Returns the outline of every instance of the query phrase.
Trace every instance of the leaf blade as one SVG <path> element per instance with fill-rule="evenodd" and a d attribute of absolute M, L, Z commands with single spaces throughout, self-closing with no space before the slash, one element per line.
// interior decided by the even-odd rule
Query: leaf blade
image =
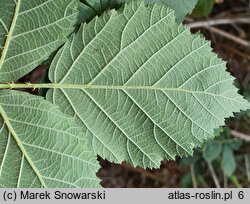
<path fill-rule="evenodd" d="M 220 154 L 222 150 L 222 144 L 220 142 L 213 140 L 215 141 L 211 141 L 204 146 L 203 153 L 202 151 L 203 156 L 207 162 L 211 162 L 219 157 Z"/>
<path fill-rule="evenodd" d="M 186 26 L 176 24 L 173 11 L 161 5 L 145 5 L 139 1 L 134 1 L 120 10 L 107 12 L 102 16 L 91 21 L 88 25 L 84 24 L 80 29 L 65 45 L 59 52 L 52 63 L 50 70 L 49 77 L 52 82 L 58 89 L 51 89 L 47 95 L 47 99 L 60 106 L 63 111 L 67 114 L 76 116 L 76 121 L 83 129 L 89 139 L 89 144 L 95 153 L 111 161 L 120 163 L 125 160 L 136 166 L 154 168 L 159 166 L 162 159 L 174 159 L 176 155 L 183 156 L 191 155 L 194 147 L 199 146 L 205 141 L 214 137 L 214 129 L 224 124 L 224 118 L 231 116 L 236 112 L 249 106 L 245 100 L 237 94 L 237 89 L 232 86 L 233 79 L 225 70 L 225 63 L 211 52 L 210 44 L 199 35 L 192 35 Z"/>
<path fill-rule="evenodd" d="M 222 156 L 222 160 L 221 165 L 222 168 L 224 173 L 229 177 L 233 174 L 236 168 L 236 162 L 233 151 L 228 145 L 224 145 Z"/>
<path fill-rule="evenodd" d="M 0 11 L 0 41 L 2 49 L 0 61 L 0 74 L 1 82 L 6 82 L 15 81 L 26 74 L 37 66 L 65 42 L 68 36 L 74 29 L 74 25 L 76 22 L 78 14 L 78 1 L 76 0 L 71 1 L 67 0 L 62 2 L 58 0 L 54 1 L 48 0 L 36 1 L 20 0 L 14 1 L 2 0 Z"/>
<path fill-rule="evenodd" d="M 63 114 L 53 105 L 39 97 L 25 93 L 9 91 L 1 91 L 0 101 L 1 125 L 1 144 L 4 144 L 0 150 L 0 159 L 1 163 L 0 174 L 0 185 L 3 187 L 94 187 L 98 186 L 98 180 L 95 175 L 95 170 L 97 171 L 98 167 L 96 157 L 88 150 L 84 136 L 79 128 L 73 123 L 71 118 Z M 6 178 L 9 178 L 10 182 L 6 182 Z M 17 110 L 20 115 L 16 115 Z M 11 164 L 12 168 L 8 168 Z"/>

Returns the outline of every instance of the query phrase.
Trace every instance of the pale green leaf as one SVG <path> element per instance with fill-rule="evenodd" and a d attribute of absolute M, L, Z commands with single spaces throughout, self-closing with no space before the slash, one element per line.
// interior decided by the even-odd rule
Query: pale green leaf
<path fill-rule="evenodd" d="M 74 29 L 74 25 L 77 19 L 78 13 L 78 0 L 8 0 L 0 0 L 0 48 L 1 46 L 0 55 L 0 82 L 4 82 L 15 81 L 32 70 L 43 61 L 49 57 L 49 55 L 62 45 L 66 41 L 67 37 Z"/>
<path fill-rule="evenodd" d="M 222 156 L 222 161 L 221 163 L 223 171 L 224 171 L 225 175 L 230 176 L 233 174 L 236 168 L 236 163 L 235 158 L 233 152 L 233 151 L 229 146 L 225 145 L 224 146 Z"/>
<path fill-rule="evenodd" d="M 22 188 L 31 187 L 63 187 L 98 187 L 99 181 L 95 174 L 99 166 L 96 160 L 96 156 L 93 156 L 86 145 L 86 139 L 80 128 L 75 125 L 72 119 L 64 114 L 54 105 L 40 97 L 16 91 L 1 91 L 0 94 L 0 187 L 18 187 Z"/>
<path fill-rule="evenodd" d="M 160 3 L 166 5 L 170 8 L 174 10 L 175 10 L 176 20 L 178 22 L 182 22 L 187 15 L 192 13 L 192 12 L 196 5 L 198 1 L 199 0 L 145 0 L 146 3 Z"/>
<path fill-rule="evenodd" d="M 196 5 L 198 0 L 144 0 L 145 3 L 156 4 L 154 3 L 161 4 L 162 4 L 176 11 L 175 12 L 177 22 L 181 22 L 184 20 L 185 16 L 191 13 Z M 87 5 L 89 5 L 89 10 L 95 10 L 96 14 L 100 14 L 104 12 L 106 10 L 113 8 L 118 8 L 125 4 L 136 0 L 81 0 Z"/>
<path fill-rule="evenodd" d="M 225 63 L 213 53 L 209 43 L 202 37 L 196 34 L 191 34 L 188 27 L 176 24 L 173 11 L 161 5 L 152 5 L 146 6 L 138 1 L 134 1 L 118 11 L 112 10 L 84 25 L 70 39 L 58 53 L 55 57 L 50 68 L 49 77 L 53 84 L 47 95 L 47 99 L 60 106 L 62 111 L 74 117 L 75 121 L 83 129 L 94 152 L 104 158 L 119 163 L 125 160 L 135 166 L 158 167 L 163 159 L 174 159 L 176 155 L 183 156 L 192 155 L 194 147 L 201 146 L 205 141 L 214 137 L 214 129 L 224 124 L 224 118 L 232 116 L 234 112 L 249 108 L 249 104 L 237 93 L 237 89 L 233 85 L 233 79 L 225 69 Z"/>

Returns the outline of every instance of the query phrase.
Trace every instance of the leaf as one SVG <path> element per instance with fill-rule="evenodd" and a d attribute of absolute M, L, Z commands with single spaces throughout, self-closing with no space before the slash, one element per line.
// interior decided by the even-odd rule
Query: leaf
<path fill-rule="evenodd" d="M 99 182 L 95 174 L 99 167 L 95 158 L 87 148 L 85 137 L 80 128 L 76 126 L 70 117 L 64 114 L 54 105 L 40 97 L 21 92 L 4 90 L 0 91 L 0 172 L 0 187 L 8 188 L 21 187 L 19 188 L 36 187 L 55 187 L 59 188 L 72 187 L 97 187 Z"/>
<path fill-rule="evenodd" d="M 198 2 L 192 14 L 192 16 L 198 17 L 207 16 L 211 13 L 214 5 L 214 0 L 198 0 Z"/>
<path fill-rule="evenodd" d="M 49 77 L 52 82 L 51 88 L 47 94 L 47 99 L 58 105 L 63 112 L 74 117 L 77 124 L 82 127 L 94 152 L 111 161 L 119 163 L 125 160 L 132 165 L 153 168 L 159 166 L 162 159 L 174 159 L 176 155 L 183 156 L 193 155 L 193 148 L 201 145 L 214 137 L 214 129 L 224 124 L 224 118 L 231 116 L 236 112 L 250 107 L 248 103 L 237 93 L 238 89 L 233 86 L 233 79 L 225 69 L 225 63 L 211 52 L 210 44 L 197 34 L 191 34 L 189 28 L 183 25 L 176 24 L 173 11 L 161 5 L 152 5 L 146 6 L 138 0 L 125 6 L 125 8 L 118 11 L 112 10 L 92 20 L 89 24 L 85 24 L 70 39 L 56 55 L 50 67 Z"/>
<path fill-rule="evenodd" d="M 227 146 L 233 150 L 235 150 L 235 151 L 240 149 L 241 146 L 243 142 L 241 139 L 237 139 L 229 143 L 227 143 Z"/>
<path fill-rule="evenodd" d="M 187 15 L 192 13 L 193 9 L 194 9 L 196 4 L 197 4 L 198 0 L 145 0 L 146 3 L 161 3 L 166 5 L 170 8 L 174 10 L 175 10 L 176 17 L 176 21 L 178 22 L 182 22 Z"/>
<path fill-rule="evenodd" d="M 75 23 L 78 15 L 78 1 L 76 0 L 31 0 L 0 0 L 1 7 L 0 8 L 0 47 L 2 48 L 0 52 L 0 82 L 8 82 L 17 80 L 32 70 L 48 57 L 66 41 L 69 34 L 73 32 Z"/>
<path fill-rule="evenodd" d="M 191 14 L 191 13 L 195 6 L 198 0 L 150 0 L 144 0 L 145 3 L 156 4 L 154 3 L 162 4 L 174 10 L 175 10 L 176 18 L 177 22 L 182 22 L 184 19 L 186 15 Z M 109 9 L 114 8 L 119 8 L 126 3 L 133 1 L 134 0 L 111 0 L 113 1 L 107 0 L 83 0 L 83 3 L 84 1 L 86 5 L 89 5 L 89 8 L 93 8 L 96 12 L 98 14 L 100 14 Z"/>
<path fill-rule="evenodd" d="M 222 156 L 222 163 L 221 161 L 222 168 L 225 174 L 225 175 L 230 176 L 233 174 L 236 168 L 236 163 L 235 158 L 233 152 L 233 150 L 229 147 L 226 145 L 224 145 Z"/>
<path fill-rule="evenodd" d="M 90 7 L 83 3 L 80 3 L 79 7 L 80 13 L 79 11 L 79 16 L 78 21 L 79 23 L 88 22 L 93 19 L 96 15 L 96 11 L 94 10 Z"/>
<path fill-rule="evenodd" d="M 133 1 L 134 0 L 81 0 L 80 9 L 80 21 L 83 22 L 88 22 L 94 18 L 95 16 L 100 15 L 107 10 L 113 9 L 117 9 L 121 7 L 126 3 Z"/>
<path fill-rule="evenodd" d="M 216 141 L 211 141 L 207 143 L 206 143 L 203 150 L 203 157 L 204 157 L 206 161 L 210 162 L 216 159 L 220 154 L 222 150 L 222 144 L 220 142 Z"/>
<path fill-rule="evenodd" d="M 185 157 L 181 159 L 180 164 L 183 165 L 193 165 L 198 162 L 201 158 L 200 154 L 199 153 L 195 151 L 193 155 L 189 157 Z"/>
<path fill-rule="evenodd" d="M 133 0 L 95 0 L 81 0 L 82 3 L 85 11 L 87 12 L 80 14 L 84 17 L 82 22 L 85 22 L 93 19 L 95 16 L 100 15 L 107 10 L 114 9 L 114 8 L 117 9 L 121 8 L 124 4 L 133 1 Z"/>
<path fill-rule="evenodd" d="M 83 0 L 82 2 L 89 6 L 90 7 L 97 12 L 97 14 L 103 13 L 105 11 L 109 9 L 115 8 L 119 8 L 120 7 L 126 3 L 128 3 L 134 0 L 111 0 L 113 1 L 109 0 Z"/>
<path fill-rule="evenodd" d="M 187 172 L 183 175 L 181 177 L 181 181 L 180 181 L 182 189 L 183 188 L 189 188 L 193 187 L 192 179 L 192 175 L 190 171 L 188 172 Z"/>

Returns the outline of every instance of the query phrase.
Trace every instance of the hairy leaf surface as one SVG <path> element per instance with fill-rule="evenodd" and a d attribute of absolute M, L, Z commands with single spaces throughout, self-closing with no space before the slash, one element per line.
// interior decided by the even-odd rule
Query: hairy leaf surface
<path fill-rule="evenodd" d="M 0 94 L 0 187 L 18 187 L 22 188 L 31 187 L 70 187 L 97 187 L 99 182 L 95 174 L 98 169 L 98 164 L 94 155 L 88 150 L 86 140 L 80 128 L 75 125 L 71 117 L 65 115 L 54 105 L 40 97 L 16 91 L 1 91 Z"/>
<path fill-rule="evenodd" d="M 183 156 L 191 155 L 194 147 L 202 145 L 204 141 L 214 137 L 214 129 L 224 124 L 224 118 L 232 116 L 234 112 L 246 109 L 250 105 L 237 93 L 237 89 L 233 85 L 233 79 L 225 69 L 225 63 L 211 52 L 210 43 L 206 41 L 199 35 L 190 33 L 189 27 L 176 24 L 173 11 L 161 5 L 148 6 L 136 1 L 127 5 L 123 10 L 107 12 L 102 16 L 91 21 L 88 25 L 84 24 L 77 33 L 65 45 L 56 56 L 51 66 L 49 76 L 57 88 L 49 91 L 46 98 L 60 106 L 64 112 L 73 116 L 75 120 L 84 130 L 89 139 L 90 145 L 96 153 L 109 160 L 115 162 L 128 161 L 135 166 L 151 167 L 159 167 L 162 158 L 174 159 L 176 155 Z"/>
<path fill-rule="evenodd" d="M 43 61 L 66 41 L 67 37 L 74 29 L 74 25 L 77 19 L 79 2 L 76 0 L 17 0 L 0 0 L 0 78 L 0 82 L 4 82 L 15 81 L 26 74 L 33 69 Z"/>

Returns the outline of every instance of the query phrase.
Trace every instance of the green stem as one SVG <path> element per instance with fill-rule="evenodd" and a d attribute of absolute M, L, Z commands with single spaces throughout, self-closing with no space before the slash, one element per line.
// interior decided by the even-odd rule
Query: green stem
<path fill-rule="evenodd" d="M 71 84 L 56 84 L 50 83 L 40 84 L 24 83 L 16 83 L 18 84 L 12 83 L 8 83 L 4 84 L 0 84 L 0 89 L 34 89 L 51 88 L 73 88 Z M 73 85 L 75 89 L 76 88 L 75 85 Z"/>
<path fill-rule="evenodd" d="M 216 188 L 221 188 L 218 177 L 217 176 L 213 167 L 212 163 L 211 162 L 207 162 L 208 166 L 210 171 L 215 184 Z"/>
<path fill-rule="evenodd" d="M 136 89 L 145 90 L 158 90 L 173 91 L 188 92 L 205 93 L 203 92 L 202 92 L 187 90 L 176 88 L 171 88 L 148 86 L 134 86 L 114 85 L 106 85 L 86 84 L 73 84 L 53 83 L 43 83 L 39 84 L 25 83 L 18 83 L 16 84 L 12 82 L 13 83 L 0 84 L 0 89 L 40 89 L 44 88 L 53 89 L 102 89 L 121 90 L 127 90 L 132 89 L 132 90 Z M 206 94 L 211 95 L 210 93 L 206 93 Z"/>
<path fill-rule="evenodd" d="M 250 170 L 249 157 L 246 153 L 244 156 L 245 162 L 246 171 L 248 180 L 250 183 Z"/>
<path fill-rule="evenodd" d="M 242 186 L 236 176 L 232 175 L 229 177 L 229 178 L 231 182 L 232 182 L 234 186 L 238 188 L 242 188 Z"/>
<path fill-rule="evenodd" d="M 197 181 L 196 177 L 195 172 L 194 164 L 191 164 L 190 167 L 191 175 L 193 184 L 193 188 L 197 188 L 198 184 L 197 186 Z"/>
<path fill-rule="evenodd" d="M 206 94 L 204 95 L 216 96 L 228 99 L 233 101 L 237 101 L 236 100 L 223 95 L 200 91 L 196 91 L 184 89 L 167 87 L 149 86 L 145 86 L 139 85 L 141 86 L 131 85 L 106 85 L 86 84 L 73 84 L 53 83 L 43 83 L 39 84 L 25 83 L 16 84 L 12 82 L 13 83 L 0 84 L 0 90 L 3 89 L 40 89 L 44 88 L 53 89 L 91 89 L 120 90 L 150 90 L 169 91 L 182 92 L 189 93 Z"/>

